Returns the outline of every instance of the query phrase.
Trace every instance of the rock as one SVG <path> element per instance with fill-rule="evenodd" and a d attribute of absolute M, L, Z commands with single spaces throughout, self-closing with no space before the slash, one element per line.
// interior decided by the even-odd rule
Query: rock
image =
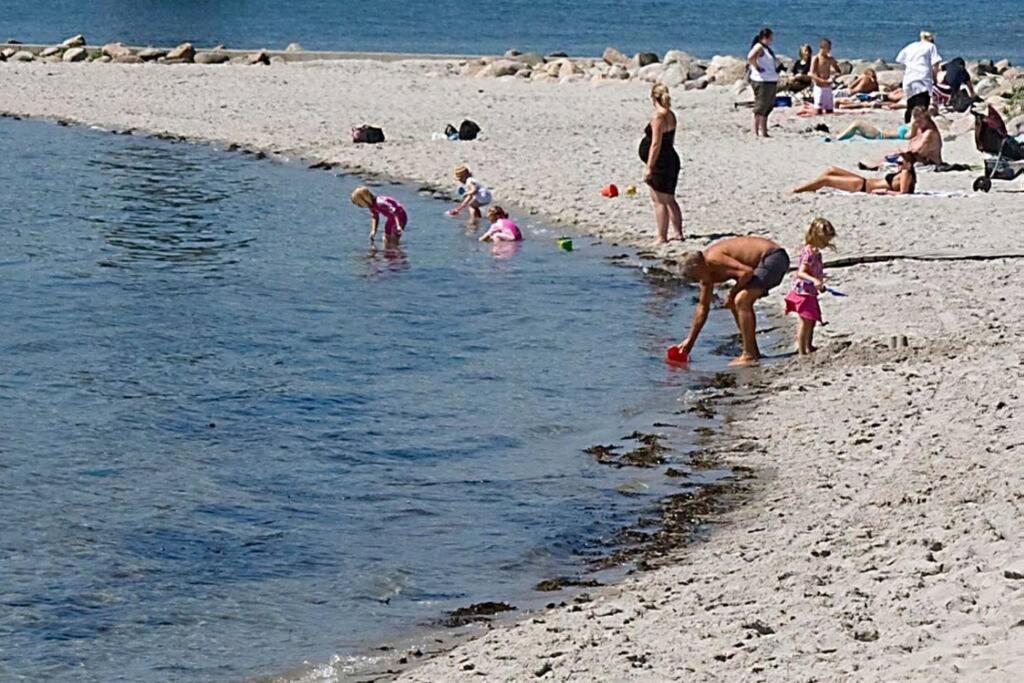
<path fill-rule="evenodd" d="M 544 64 L 545 61 L 543 57 L 536 53 L 526 53 L 518 57 L 518 61 L 525 64 L 531 68 L 535 68 L 540 65 Z"/>
<path fill-rule="evenodd" d="M 20 62 L 31 62 L 35 60 L 35 55 L 27 50 L 22 50 L 14 53 L 9 57 L 9 61 Z"/>
<path fill-rule="evenodd" d="M 688 81 L 684 84 L 684 90 L 702 90 L 707 88 L 710 83 L 710 79 L 706 76 L 702 76 L 694 80 Z"/>
<path fill-rule="evenodd" d="M 108 55 L 100 55 L 93 60 L 98 63 L 108 63 L 112 61 Z"/>
<path fill-rule="evenodd" d="M 887 70 L 883 71 L 880 71 L 876 74 L 879 85 L 882 88 L 886 87 L 901 86 L 903 81 L 904 72 L 901 70 Z"/>
<path fill-rule="evenodd" d="M 197 53 L 192 61 L 198 64 L 213 65 L 226 63 L 230 60 L 230 56 L 227 53 L 216 51 Z"/>
<path fill-rule="evenodd" d="M 988 78 L 984 78 L 975 84 L 975 90 L 978 95 L 982 97 L 985 97 L 995 92 L 999 88 L 1000 84 L 997 78 L 989 77 Z"/>
<path fill-rule="evenodd" d="M 624 54 L 612 46 L 605 49 L 602 58 L 603 60 L 610 65 L 617 65 L 628 66 L 630 63 L 630 59 Z"/>
<path fill-rule="evenodd" d="M 1011 63 L 1008 59 L 1004 59 L 994 64 L 994 68 L 998 74 L 1003 74 L 1011 67 Z"/>
<path fill-rule="evenodd" d="M 1007 129 L 1010 134 L 1016 136 L 1024 134 L 1024 115 L 1020 115 L 1007 121 Z"/>
<path fill-rule="evenodd" d="M 677 63 L 673 63 L 665 67 L 661 75 L 659 80 L 664 84 L 670 88 L 678 87 L 688 80 L 688 75 L 683 66 Z"/>
<path fill-rule="evenodd" d="M 266 51 L 262 50 L 247 57 L 245 62 L 249 65 L 263 65 L 270 66 L 270 57 Z"/>
<path fill-rule="evenodd" d="M 638 66 L 642 68 L 651 64 L 660 63 L 660 58 L 656 53 L 648 52 L 637 53 L 634 59 Z"/>
<path fill-rule="evenodd" d="M 850 74 L 854 71 L 854 66 L 852 62 L 843 60 L 839 62 L 840 74 L 845 75 Z"/>
<path fill-rule="evenodd" d="M 118 42 L 116 43 L 108 43 L 101 48 L 101 54 L 107 55 L 113 59 L 117 59 L 119 56 L 132 55 L 132 51 L 122 43 Z"/>
<path fill-rule="evenodd" d="M 84 36 L 82 34 L 78 34 L 67 39 L 61 42 L 61 46 L 65 48 L 82 47 L 86 45 L 86 41 Z"/>
<path fill-rule="evenodd" d="M 122 54 L 112 58 L 112 62 L 120 64 L 141 64 L 145 62 L 137 55 L 132 54 Z"/>
<path fill-rule="evenodd" d="M 477 61 L 468 62 L 460 68 L 460 75 L 465 76 L 476 76 L 487 66 L 481 61 L 477 60 Z"/>
<path fill-rule="evenodd" d="M 561 79 L 570 77 L 583 75 L 583 71 L 579 66 L 569 59 L 561 60 L 558 76 Z"/>
<path fill-rule="evenodd" d="M 712 59 L 707 68 L 706 74 L 715 84 L 724 84 L 728 85 L 745 78 L 747 73 L 747 66 L 745 62 L 736 57 L 715 55 Z"/>
<path fill-rule="evenodd" d="M 184 63 L 191 62 L 195 59 L 196 52 L 192 44 L 187 42 L 179 45 L 168 52 L 166 56 L 167 61 L 170 62 L 173 60 L 181 60 L 177 63 Z"/>
<path fill-rule="evenodd" d="M 526 66 L 523 63 L 504 59 L 500 59 L 485 66 L 477 75 L 481 77 L 496 77 L 513 76 L 520 70 Z"/>
<path fill-rule="evenodd" d="M 88 54 L 87 50 L 83 47 L 72 47 L 64 52 L 62 56 L 62 61 L 68 63 L 84 61 L 87 58 Z"/>
<path fill-rule="evenodd" d="M 683 51 L 679 50 L 669 50 L 665 55 L 663 62 L 665 65 L 676 64 L 689 64 L 695 61 L 694 57 Z"/>
<path fill-rule="evenodd" d="M 630 78 L 629 71 L 623 66 L 619 64 L 610 65 L 607 75 L 609 79 L 626 80 Z"/>
<path fill-rule="evenodd" d="M 691 62 L 687 68 L 687 80 L 695 80 L 705 75 L 706 69 L 707 67 L 697 62 Z"/>
<path fill-rule="evenodd" d="M 304 47 L 298 42 L 293 42 L 288 45 L 285 50 L 287 52 L 301 52 L 305 51 Z"/>
<path fill-rule="evenodd" d="M 640 68 L 638 74 L 638 78 L 643 81 L 651 83 L 654 83 L 659 81 L 665 69 L 664 65 L 657 63 L 653 63 Z"/>
<path fill-rule="evenodd" d="M 520 51 L 514 49 L 510 49 L 505 52 L 504 57 L 510 59 L 518 57 L 522 54 Z"/>
<path fill-rule="evenodd" d="M 63 48 L 59 46 L 52 46 L 42 49 L 38 56 L 42 58 L 50 57 L 54 56 L 58 56 L 63 52 Z"/>
<path fill-rule="evenodd" d="M 980 77 L 985 75 L 996 74 L 997 72 L 993 61 L 989 59 L 990 60 L 980 60 L 977 65 L 975 71 L 976 75 Z"/>
<path fill-rule="evenodd" d="M 271 65 L 277 65 L 286 64 L 287 60 L 283 57 L 279 55 L 275 55 L 270 58 Z"/>
<path fill-rule="evenodd" d="M 567 58 L 570 56 L 564 52 L 554 52 L 547 55 L 547 59 L 549 60 L 556 59 Z"/>
<path fill-rule="evenodd" d="M 1006 569 L 1004 572 L 1004 578 L 1011 580 L 1024 580 L 1024 571 L 1018 571 L 1010 569 Z"/>
<path fill-rule="evenodd" d="M 14 48 L 6 48 L 0 51 L 0 55 L 6 60 L 12 58 L 14 54 L 17 54 L 18 50 Z"/>
<path fill-rule="evenodd" d="M 533 73 L 532 69 L 527 68 L 523 68 L 516 72 L 515 75 L 516 78 L 525 79 L 529 79 Z"/>
<path fill-rule="evenodd" d="M 874 642 L 878 640 L 880 635 L 877 629 L 872 625 L 868 623 L 863 623 L 858 625 L 853 634 L 854 639 L 863 642 Z"/>
<path fill-rule="evenodd" d="M 137 55 L 144 61 L 154 61 L 167 56 L 169 52 L 167 49 L 164 49 L 152 47 L 148 47 L 140 51 Z"/>

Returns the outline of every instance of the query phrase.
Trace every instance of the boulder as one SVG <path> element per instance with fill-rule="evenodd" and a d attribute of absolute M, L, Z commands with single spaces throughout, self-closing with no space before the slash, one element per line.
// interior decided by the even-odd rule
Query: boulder
<path fill-rule="evenodd" d="M 270 58 L 267 52 L 263 50 L 248 56 L 245 60 L 247 65 L 261 65 L 270 66 Z"/>
<path fill-rule="evenodd" d="M 569 59 L 563 59 L 561 62 L 558 74 L 559 79 L 563 79 L 575 76 L 581 76 L 584 72 L 579 66 Z"/>
<path fill-rule="evenodd" d="M 638 78 L 643 81 L 651 83 L 658 82 L 661 78 L 665 69 L 664 65 L 657 63 L 653 63 L 640 68 L 638 72 Z"/>
<path fill-rule="evenodd" d="M 854 66 L 852 62 L 844 60 L 839 62 L 838 63 L 841 75 L 847 75 L 853 73 L 854 69 Z"/>
<path fill-rule="evenodd" d="M 684 90 L 702 90 L 707 88 L 711 80 L 706 76 L 702 76 L 697 79 L 684 83 Z"/>
<path fill-rule="evenodd" d="M 545 61 L 543 57 L 536 53 L 528 53 L 518 56 L 518 60 L 531 68 L 535 68 L 540 65 L 544 64 Z"/>
<path fill-rule="evenodd" d="M 904 72 L 901 70 L 890 69 L 892 70 L 877 71 L 876 75 L 880 88 L 899 86 L 901 86 L 903 81 Z"/>
<path fill-rule="evenodd" d="M 637 65 L 642 68 L 651 64 L 660 63 L 660 58 L 656 53 L 648 52 L 642 52 L 635 55 L 634 60 Z"/>
<path fill-rule="evenodd" d="M 19 51 L 15 48 L 9 48 L 11 47 L 3 49 L 4 50 L 0 51 L 0 55 L 6 60 L 11 58 Z"/>
<path fill-rule="evenodd" d="M 197 53 L 192 61 L 198 64 L 214 65 L 219 64 L 223 64 L 229 61 L 230 57 L 227 53 L 215 51 Z"/>
<path fill-rule="evenodd" d="M 715 84 L 730 84 L 745 78 L 747 73 L 747 64 L 742 60 L 736 57 L 715 55 L 712 59 L 707 68 L 706 74 Z"/>
<path fill-rule="evenodd" d="M 137 55 L 133 54 L 122 54 L 112 58 L 112 63 L 125 64 L 141 64 L 145 62 Z"/>
<path fill-rule="evenodd" d="M 31 62 L 35 60 L 35 55 L 27 50 L 21 50 L 14 53 L 9 57 L 9 61 L 20 62 Z"/>
<path fill-rule="evenodd" d="M 982 97 L 986 97 L 996 92 L 1000 85 L 999 80 L 993 77 L 988 77 L 981 80 L 975 84 L 975 90 L 978 95 Z"/>
<path fill-rule="evenodd" d="M 1007 123 L 1007 129 L 1010 135 L 1016 136 L 1024 134 L 1024 115 L 1020 115 L 1010 119 Z"/>
<path fill-rule="evenodd" d="M 697 62 L 691 62 L 687 68 L 687 80 L 695 80 L 704 76 L 706 72 L 707 67 Z"/>
<path fill-rule="evenodd" d="M 67 63 L 84 61 L 87 58 L 88 54 L 87 50 L 83 47 L 72 47 L 64 52 L 62 56 L 62 61 Z"/>
<path fill-rule="evenodd" d="M 994 64 L 994 68 L 998 74 L 1003 74 L 1011 67 L 1011 63 L 1008 59 L 1004 59 Z"/>
<path fill-rule="evenodd" d="M 191 62 L 194 60 L 196 53 L 194 48 L 191 43 L 186 42 L 179 45 L 168 52 L 166 56 L 167 61 L 170 62 L 173 60 L 179 60 L 179 62 Z"/>
<path fill-rule="evenodd" d="M 63 41 L 60 45 L 65 48 L 82 47 L 86 45 L 86 42 L 85 38 L 82 34 L 78 34 L 67 39 Z"/>
<path fill-rule="evenodd" d="M 558 77 L 561 71 L 562 63 L 570 61 L 566 58 L 562 58 L 556 60 L 550 61 L 545 65 L 544 72 L 551 77 Z"/>
<path fill-rule="evenodd" d="M 137 55 L 144 61 L 154 61 L 167 56 L 169 51 L 166 49 L 152 47 L 148 47 L 140 51 Z"/>
<path fill-rule="evenodd" d="M 630 59 L 625 54 L 613 47 L 607 47 L 602 56 L 603 61 L 611 65 L 619 64 L 617 65 L 628 66 L 630 63 Z"/>
<path fill-rule="evenodd" d="M 998 73 L 992 60 L 988 60 L 980 60 L 976 66 L 975 73 L 978 77 Z"/>
<path fill-rule="evenodd" d="M 679 50 L 669 50 L 665 55 L 663 63 L 667 65 L 674 64 L 688 64 L 696 61 L 694 57 L 683 51 Z"/>
<path fill-rule="evenodd" d="M 493 62 L 485 66 L 477 75 L 481 77 L 498 77 L 513 76 L 520 70 L 526 66 L 523 63 L 511 60 L 501 59 Z"/>
<path fill-rule="evenodd" d="M 516 78 L 525 79 L 529 79 L 533 73 L 532 69 L 528 68 L 523 68 L 516 72 L 515 75 Z"/>
<path fill-rule="evenodd" d="M 1011 81 L 1018 81 L 1024 79 L 1024 70 L 1016 67 L 1011 67 L 1006 70 L 1002 75 L 1004 79 Z"/>
<path fill-rule="evenodd" d="M 98 55 L 93 61 L 100 63 L 108 63 L 112 61 L 108 55 Z"/>
<path fill-rule="evenodd" d="M 117 59 L 119 56 L 132 55 L 132 51 L 122 43 L 118 42 L 116 43 L 108 43 L 101 48 L 101 54 L 107 55 L 113 59 Z"/>
<path fill-rule="evenodd" d="M 505 52 L 504 57 L 507 59 L 512 59 L 518 57 L 523 53 L 515 49 L 510 49 Z"/>
<path fill-rule="evenodd" d="M 626 80 L 630 78 L 629 72 L 623 65 L 615 64 L 610 66 L 606 76 L 611 79 L 622 80 Z"/>
<path fill-rule="evenodd" d="M 678 87 L 689 80 L 687 73 L 682 64 L 675 63 L 665 66 L 659 80 L 664 84 L 670 88 Z"/>
<path fill-rule="evenodd" d="M 60 46 L 52 46 L 42 49 L 38 56 L 42 58 L 50 57 L 55 56 L 59 56 L 63 52 L 64 48 Z"/>
<path fill-rule="evenodd" d="M 288 45 L 285 50 L 287 52 L 302 52 L 306 49 L 298 42 L 293 42 Z"/>
<path fill-rule="evenodd" d="M 461 67 L 460 71 L 460 75 L 465 76 L 477 76 L 486 66 L 482 61 L 476 60 L 474 61 L 468 62 Z"/>

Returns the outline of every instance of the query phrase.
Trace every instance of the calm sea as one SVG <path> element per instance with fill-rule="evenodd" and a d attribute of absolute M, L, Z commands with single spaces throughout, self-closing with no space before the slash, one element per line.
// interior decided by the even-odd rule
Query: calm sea
<path fill-rule="evenodd" d="M 936 32 L 944 57 L 1004 58 L 1024 63 L 1024 6 L 1020 0 L 990 0 L 976 4 L 953 0 L 721 0 L 715 3 L 692 0 L 591 0 L 587 2 L 540 0 L 505 0 L 498 2 L 435 0 L 151 0 L 142 3 L 119 0 L 44 0 L 40 2 L 7 2 L 0 17 L 0 31 L 25 42 L 55 42 L 80 31 L 96 44 L 111 40 L 168 45 L 188 39 L 203 45 L 281 48 L 296 40 L 309 49 L 464 54 L 496 54 L 509 49 L 568 52 L 580 55 L 598 55 L 609 44 L 626 51 L 684 49 L 700 56 L 742 53 L 761 25 L 776 29 L 779 53 L 794 53 L 801 42 L 815 43 L 823 35 L 833 39 L 837 56 L 893 58 L 902 46 L 926 28 Z"/>
<path fill-rule="evenodd" d="M 382 188 L 405 204 L 412 219 L 401 252 L 370 251 L 367 216 L 346 200 L 357 180 L 203 147 L 0 118 L 0 202 L 6 217 L 0 239 L 4 332 L 0 352 L 0 681 L 234 681 L 365 651 L 371 644 L 432 623 L 453 608 L 496 598 L 524 606 L 552 599 L 531 589 L 541 579 L 578 574 L 620 527 L 649 512 L 659 495 L 680 485 L 656 470 L 609 469 L 581 451 L 664 421 L 676 424 L 682 441 L 697 423 L 675 413 L 695 375 L 666 368 L 661 349 L 686 326 L 692 291 L 658 286 L 602 257 L 622 254 L 578 239 L 575 253 L 562 252 L 543 225 L 527 224 L 528 241 L 495 250 L 443 214 L 445 205 L 401 187 Z M 718 312 L 710 323 L 700 365 L 713 371 L 726 361 L 711 352 L 734 331 L 727 314 Z"/>

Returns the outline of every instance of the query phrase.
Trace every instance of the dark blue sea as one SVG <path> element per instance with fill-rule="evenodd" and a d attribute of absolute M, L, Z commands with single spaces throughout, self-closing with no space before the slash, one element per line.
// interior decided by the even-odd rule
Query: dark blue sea
<path fill-rule="evenodd" d="M 494 55 L 510 48 L 545 52 L 564 51 L 581 56 L 599 55 L 609 44 L 626 51 L 683 49 L 700 56 L 743 53 L 760 26 L 772 26 L 776 32 L 778 53 L 794 54 L 800 43 L 816 43 L 822 35 L 834 40 L 836 55 L 891 59 L 924 28 L 934 31 L 944 57 L 1005 58 L 1024 63 L 1024 4 L 1019 0 L 992 0 L 974 3 L 951 0 L 723 0 L 711 3 L 694 0 L 591 0 L 587 2 L 516 0 L 477 2 L 454 0 L 149 0 L 142 2 L 121 0 L 42 0 L 38 2 L 5 2 L 0 20 L 0 41 L 12 36 L 24 42 L 54 42 L 79 32 L 96 44 L 118 39 L 129 43 L 166 45 L 188 40 L 207 46 L 223 43 L 230 47 L 282 49 L 295 40 L 309 49 Z"/>
<path fill-rule="evenodd" d="M 368 216 L 347 201 L 358 179 L 221 150 L 31 121 L 0 120 L 0 276 L 4 284 L 0 359 L 0 681 L 239 681 L 361 655 L 380 642 L 429 627 L 451 609 L 486 600 L 506 600 L 525 608 L 552 599 L 531 589 L 540 579 L 579 575 L 621 528 L 652 512 L 659 495 L 680 488 L 659 469 L 610 469 L 582 451 L 661 423 L 677 424 L 675 466 L 682 468 L 696 421 L 679 409 L 694 380 L 727 360 L 713 353 L 735 331 L 726 312 L 713 315 L 696 372 L 674 371 L 659 360 L 666 344 L 686 329 L 694 292 L 645 279 L 624 251 L 577 239 L 575 252 L 558 250 L 552 229 L 524 220 L 526 242 L 499 248 L 479 244 L 473 231 L 442 215 L 446 205 L 401 186 L 377 187 L 406 204 L 411 222 L 400 251 L 377 251 L 367 245 Z"/>

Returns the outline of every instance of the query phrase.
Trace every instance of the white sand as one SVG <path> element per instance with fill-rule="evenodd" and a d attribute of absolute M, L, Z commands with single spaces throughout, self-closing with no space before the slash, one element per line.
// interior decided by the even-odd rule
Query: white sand
<path fill-rule="evenodd" d="M 720 521 L 709 541 L 679 551 L 678 563 L 633 578 L 574 611 L 560 608 L 494 631 L 408 673 L 407 680 L 531 680 L 544 669 L 543 680 L 999 681 L 1024 680 L 1024 577 L 1024 502 L 1024 433 L 1021 416 L 1024 260 L 932 263 L 905 261 L 832 270 L 833 284 L 851 296 L 822 301 L 828 321 L 817 357 L 743 375 L 759 393 L 758 403 L 738 405 L 717 446 L 725 461 L 756 468 L 765 477 L 761 495 Z M 600 198 L 601 185 L 638 183 L 642 168 L 634 151 L 648 114 L 647 86 L 639 83 L 546 83 L 449 77 L 444 62 L 345 63 L 243 67 L 0 64 L 0 111 L 175 134 L 328 160 L 399 178 L 450 186 L 451 167 L 465 161 L 495 188 L 499 200 L 614 241 L 648 245 L 654 233 L 647 201 Z M 920 189 L 968 196 L 903 198 L 827 195 L 789 196 L 783 190 L 833 164 L 847 167 L 892 148 L 893 142 L 824 143 L 804 131 L 814 123 L 778 111 L 774 140 L 755 140 L 747 133 L 749 110 L 733 111 L 728 90 L 676 93 L 684 171 L 680 191 L 691 248 L 722 232 L 772 235 L 794 252 L 809 219 L 824 214 L 838 228 L 841 256 L 881 253 L 1024 253 L 1021 182 L 997 182 L 991 195 L 970 194 L 971 173 L 920 174 Z M 430 134 L 466 117 L 479 121 L 486 138 L 474 143 L 433 142 Z M 390 139 L 384 147 L 352 146 L 347 129 L 364 121 L 383 126 Z M 947 161 L 978 163 L 969 134 L 947 144 Z M 908 335 L 910 349 L 888 350 L 892 335 Z M 895 127 L 899 113 L 870 117 Z M 740 441 L 759 444 L 754 452 L 729 447 Z M 827 120 L 833 129 L 855 117 L 844 115 Z M 781 306 L 781 291 L 763 305 Z"/>

